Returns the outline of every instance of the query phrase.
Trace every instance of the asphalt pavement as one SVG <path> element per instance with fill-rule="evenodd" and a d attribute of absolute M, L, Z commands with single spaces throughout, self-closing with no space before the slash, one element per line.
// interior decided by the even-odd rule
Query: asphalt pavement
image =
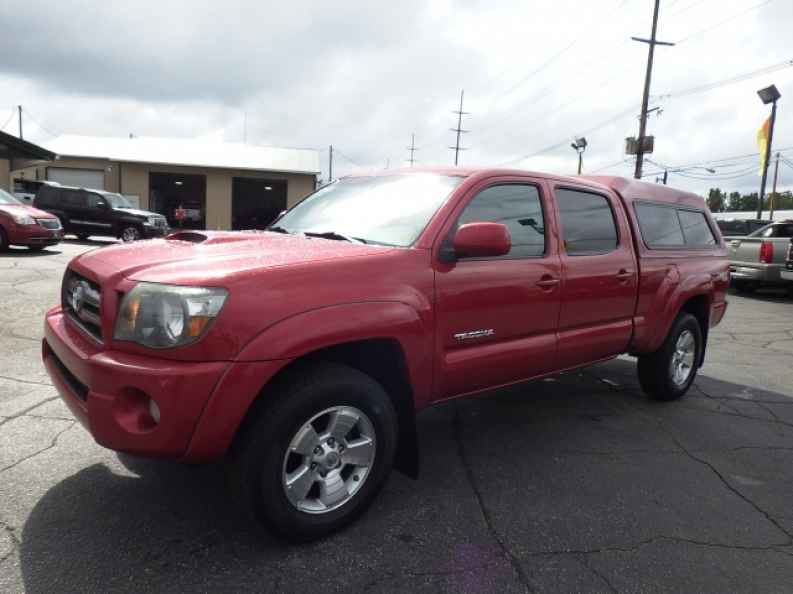
<path fill-rule="evenodd" d="M 793 584 L 793 299 L 767 291 L 748 297 L 732 295 L 726 320 L 712 335 L 707 362 L 689 396 L 676 403 L 649 402 L 638 389 L 632 359 L 622 358 L 577 372 L 435 407 L 419 415 L 422 475 L 417 481 L 395 473 L 366 515 L 343 533 L 309 545 L 290 546 L 251 526 L 229 502 L 222 465 L 191 466 L 125 457 L 97 446 L 58 399 L 39 360 L 43 312 L 57 302 L 61 275 L 70 257 L 103 243 L 69 241 L 39 254 L 15 249 L 0 256 L 0 592 L 408 592 L 791 592 Z"/>

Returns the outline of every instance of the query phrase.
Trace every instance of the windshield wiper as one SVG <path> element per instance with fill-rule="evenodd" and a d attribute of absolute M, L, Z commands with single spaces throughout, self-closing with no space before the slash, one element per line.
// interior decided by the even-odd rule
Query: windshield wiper
<path fill-rule="evenodd" d="M 268 231 L 274 232 L 278 233 L 289 234 L 290 232 L 284 228 L 279 226 L 272 226 L 265 229 Z"/>
<path fill-rule="evenodd" d="M 322 238 L 326 239 L 337 240 L 342 240 L 347 241 L 353 243 L 358 243 L 365 244 L 368 242 L 365 240 L 360 238 L 348 236 L 334 231 L 326 231 L 324 232 L 306 232 L 302 233 L 306 236 Z"/>

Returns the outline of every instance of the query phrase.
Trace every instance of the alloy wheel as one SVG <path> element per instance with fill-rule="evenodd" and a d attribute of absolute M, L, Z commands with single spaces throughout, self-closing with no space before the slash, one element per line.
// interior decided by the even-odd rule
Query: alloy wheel
<path fill-rule="evenodd" d="M 284 458 L 282 472 L 282 486 L 289 502 L 298 510 L 312 514 L 323 514 L 339 508 L 352 499 L 361 488 L 368 477 L 374 463 L 376 451 L 376 438 L 373 424 L 366 414 L 357 408 L 345 405 L 328 408 L 315 415 L 302 425 L 291 439 Z"/>

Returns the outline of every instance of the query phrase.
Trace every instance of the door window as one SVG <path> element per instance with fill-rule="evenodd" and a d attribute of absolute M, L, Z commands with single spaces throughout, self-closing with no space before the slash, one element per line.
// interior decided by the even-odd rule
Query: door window
<path fill-rule="evenodd" d="M 99 204 L 104 204 L 105 202 L 104 198 L 97 194 L 89 193 L 87 196 L 87 204 L 88 208 L 95 209 L 100 208 Z"/>
<path fill-rule="evenodd" d="M 509 253 L 500 258 L 531 257 L 543 256 L 545 249 L 545 224 L 539 191 L 536 186 L 525 184 L 505 184 L 487 187 L 474 197 L 461 214 L 458 220 L 458 227 L 464 224 L 475 222 L 494 222 L 506 225 L 509 231 L 512 245 Z"/>
<path fill-rule="evenodd" d="M 556 195 L 557 203 L 559 207 L 563 238 L 566 251 L 568 255 L 583 255 L 602 254 L 615 250 L 619 243 L 617 230 L 613 213 L 608 200 L 605 196 L 589 192 L 567 189 L 556 189 Z"/>
<path fill-rule="evenodd" d="M 642 237 L 646 245 L 651 248 L 658 248 L 683 247 L 685 243 L 681 221 L 678 217 L 676 209 L 672 207 L 643 203 L 635 203 L 635 209 Z"/>
<path fill-rule="evenodd" d="M 717 243 L 712 231 L 703 212 L 699 211 L 684 210 L 680 209 L 678 214 L 685 238 L 686 245 L 693 247 L 713 246 Z"/>

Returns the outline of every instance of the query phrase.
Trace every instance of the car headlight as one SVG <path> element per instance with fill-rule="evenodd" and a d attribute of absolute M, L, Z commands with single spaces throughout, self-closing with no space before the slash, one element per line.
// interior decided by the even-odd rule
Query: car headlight
<path fill-rule="evenodd" d="M 16 224 L 23 225 L 35 225 L 36 221 L 30 215 L 24 214 L 13 214 L 12 217 Z"/>
<path fill-rule="evenodd" d="M 158 221 L 159 217 L 154 216 L 150 216 L 147 220 L 147 224 L 152 226 L 156 226 Z"/>
<path fill-rule="evenodd" d="M 189 344 L 199 339 L 205 332 L 219 313 L 229 292 L 222 288 L 193 287 L 141 282 L 125 295 L 116 321 L 114 335 L 115 340 L 132 341 L 151 348 L 169 348 Z"/>

